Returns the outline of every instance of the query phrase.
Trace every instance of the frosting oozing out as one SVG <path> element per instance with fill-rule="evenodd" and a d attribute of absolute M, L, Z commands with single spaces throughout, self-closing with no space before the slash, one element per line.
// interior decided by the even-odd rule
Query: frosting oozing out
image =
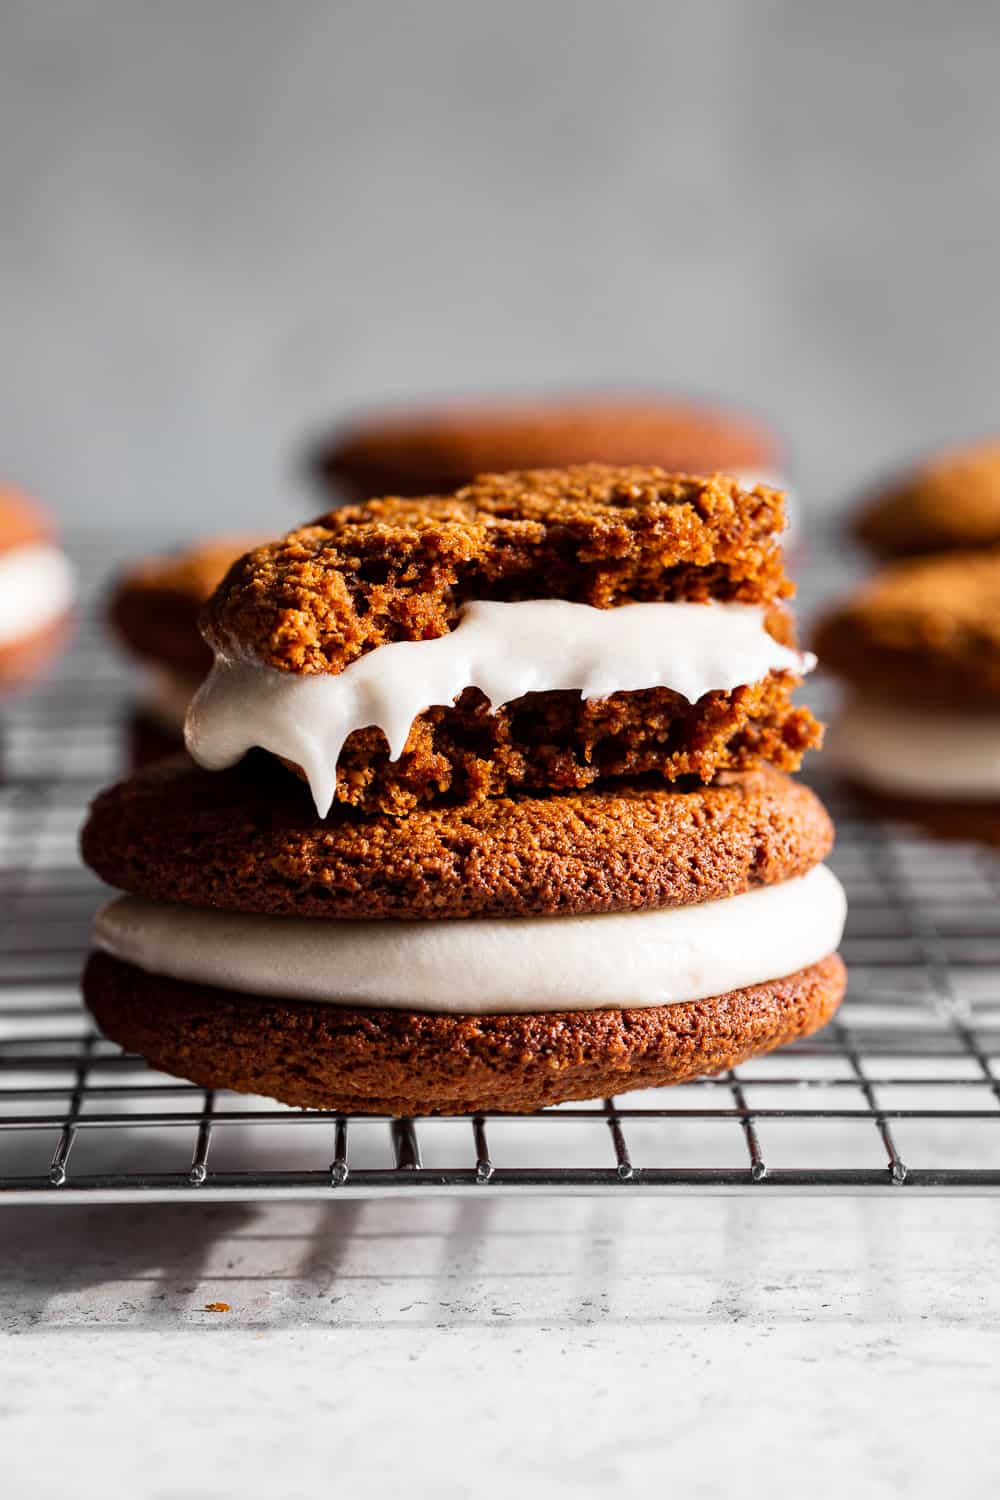
<path fill-rule="evenodd" d="M 273 917 L 185 907 L 129 896 L 117 897 L 97 915 L 96 946 L 145 971 L 226 990 L 287 1000 L 466 1014 L 495 1014 L 655 1006 L 700 1000 L 795 973 L 837 950 L 847 909 L 843 889 L 831 871 L 821 864 L 799 878 L 713 902 L 665 909 L 580 917 L 365 922 Z"/>
<path fill-rule="evenodd" d="M 882 703 L 861 695 L 850 699 L 834 723 L 829 736 L 829 759 L 841 772 L 874 789 L 889 793 L 951 801 L 1000 799 L 1000 716 Z"/>
<path fill-rule="evenodd" d="M 468 687 L 480 688 L 494 710 L 533 692 L 578 691 L 586 700 L 657 687 L 672 689 L 693 703 L 710 691 L 727 691 L 759 681 L 775 670 L 804 674 L 816 663 L 814 657 L 781 644 L 767 632 L 763 607 L 736 604 L 671 602 L 632 603 L 607 610 L 563 600 L 477 601 L 467 605 L 455 630 L 431 640 L 391 643 L 366 653 L 340 673 L 303 675 L 279 671 L 256 662 L 219 657 L 188 711 L 186 742 L 193 759 L 210 770 L 232 766 L 250 749 L 258 746 L 303 768 L 320 815 L 328 813 L 336 788 L 337 760 L 350 733 L 373 725 L 385 733 L 393 760 L 401 756 L 414 719 L 431 707 L 451 704 Z"/>
<path fill-rule="evenodd" d="M 33 544 L 15 547 L 0 553 L 0 644 L 27 637 L 60 619 L 69 609 L 73 596 L 73 576 L 68 560 L 60 549 L 46 544 Z"/>

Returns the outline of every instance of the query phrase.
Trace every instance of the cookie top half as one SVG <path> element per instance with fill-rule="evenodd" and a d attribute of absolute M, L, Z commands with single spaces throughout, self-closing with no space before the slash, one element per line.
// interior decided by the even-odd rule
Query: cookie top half
<path fill-rule="evenodd" d="M 975 709 L 1000 709 L 1000 552 L 959 553 L 893 564 L 869 580 L 821 621 L 814 644 L 820 661 L 857 686 L 910 702 Z"/>
<path fill-rule="evenodd" d="M 783 467 L 781 442 L 762 422 L 726 408 L 672 397 L 595 395 L 583 397 L 461 401 L 373 414 L 346 426 L 318 449 L 311 466 L 320 478 L 363 497 L 384 494 L 418 495 L 453 489 L 484 472 L 574 465 L 591 462 L 657 465 L 669 471 L 699 474 L 715 472 L 773 474 Z"/>
<path fill-rule="evenodd" d="M 722 476 L 694 478 L 651 468 L 586 465 L 567 469 L 485 475 L 450 496 L 391 497 L 333 511 L 279 541 L 253 550 L 233 566 L 201 615 L 204 635 L 215 650 L 297 673 L 339 672 L 363 652 L 394 641 L 427 639 L 450 631 L 468 600 L 559 598 L 606 608 L 629 602 L 655 600 L 726 601 L 773 606 L 792 594 L 780 546 L 784 512 L 782 492 L 762 486 L 746 489 Z"/>
<path fill-rule="evenodd" d="M 859 540 L 884 557 L 898 557 L 1000 545 L 1000 439 L 993 438 L 937 454 L 875 492 L 856 515 L 852 528 Z"/>

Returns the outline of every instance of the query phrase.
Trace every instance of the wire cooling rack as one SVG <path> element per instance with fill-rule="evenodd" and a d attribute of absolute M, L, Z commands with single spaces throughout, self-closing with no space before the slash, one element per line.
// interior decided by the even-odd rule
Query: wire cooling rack
<path fill-rule="evenodd" d="M 1000 862 L 975 846 L 925 842 L 914 832 L 867 820 L 841 790 L 820 787 L 838 821 L 838 846 L 831 862 L 847 886 L 852 907 L 843 951 L 850 968 L 850 991 L 837 1019 L 817 1036 L 712 1079 L 520 1116 L 402 1120 L 289 1109 L 264 1099 L 210 1092 L 158 1073 L 96 1036 L 79 1002 L 78 979 L 94 909 L 106 893 L 76 859 L 76 835 L 88 799 L 122 767 L 122 728 L 132 685 L 86 603 L 79 637 L 52 679 L 4 712 L 0 793 L 0 1202 L 443 1192 L 997 1191 L 1000 1180 Z M 840 559 L 818 557 L 806 571 L 806 599 L 832 591 L 844 581 Z M 85 586 L 92 596 L 108 547 L 83 543 L 76 549 Z"/>

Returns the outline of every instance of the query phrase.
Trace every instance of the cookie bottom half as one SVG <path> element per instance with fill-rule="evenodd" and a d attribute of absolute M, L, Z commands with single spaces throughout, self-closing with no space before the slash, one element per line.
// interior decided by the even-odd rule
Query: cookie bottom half
<path fill-rule="evenodd" d="M 153 975 L 98 951 L 89 958 L 84 977 L 84 1000 L 105 1036 L 162 1070 L 208 1087 L 268 1096 L 294 1106 L 386 1115 L 465 1114 L 487 1111 L 524 1112 L 565 1101 L 608 1096 L 635 1089 L 679 1083 L 721 1071 L 817 1030 L 831 1018 L 843 997 L 847 971 L 836 953 L 794 974 L 701 1001 L 645 1008 L 482 1016 L 463 1016 L 263 999 Z"/>

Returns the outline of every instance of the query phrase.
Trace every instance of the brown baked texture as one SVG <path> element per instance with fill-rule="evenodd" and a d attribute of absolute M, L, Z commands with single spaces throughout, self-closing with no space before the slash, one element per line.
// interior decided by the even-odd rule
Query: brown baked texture
<path fill-rule="evenodd" d="M 782 492 L 761 486 L 747 491 L 723 476 L 700 479 L 647 468 L 588 465 L 570 469 L 486 475 L 450 496 L 391 497 L 330 512 L 312 524 L 246 554 L 233 565 L 202 612 L 202 629 L 211 646 L 223 653 L 298 673 L 338 673 L 364 652 L 393 641 L 432 639 L 454 629 L 463 606 L 471 600 L 561 598 L 605 608 L 639 600 L 730 600 L 772 607 L 795 592 L 784 570 L 779 534 L 785 520 Z"/>
<path fill-rule="evenodd" d="M 41 505 L 19 491 L 0 483 L 0 553 L 22 546 L 51 542 L 55 534 L 53 522 Z"/>
<path fill-rule="evenodd" d="M 108 622 L 123 645 L 136 657 L 201 679 L 212 666 L 212 653 L 198 630 L 199 611 L 237 557 L 259 543 L 259 536 L 212 538 L 176 553 L 146 558 L 127 569 L 115 583 L 107 605 Z"/>
<path fill-rule="evenodd" d="M 727 693 L 710 693 L 694 704 L 664 688 L 616 695 L 586 703 L 575 692 L 532 694 L 494 712 L 481 692 L 469 688 L 453 707 L 432 709 L 415 719 L 400 760 L 392 762 L 382 730 L 369 728 L 350 735 L 339 758 L 336 804 L 396 816 L 438 801 L 473 802 L 520 791 L 569 791 L 652 773 L 670 784 L 693 776 L 707 782 L 721 771 L 750 769 L 764 761 L 789 772 L 797 769 L 806 750 L 821 743 L 821 729 L 808 709 L 795 706 L 790 699 L 798 680 L 786 674 L 773 674 L 759 683 Z"/>
<path fill-rule="evenodd" d="M 821 662 L 852 684 L 899 700 L 932 706 L 995 711 L 1000 701 L 1000 551 L 955 554 L 890 564 L 827 615 L 817 627 L 814 646 Z"/>
<path fill-rule="evenodd" d="M 82 857 L 108 884 L 151 899 L 248 912 L 323 918 L 440 918 L 601 913 L 711 901 L 802 875 L 825 857 L 833 842 L 832 824 L 812 791 L 769 768 L 682 792 L 649 786 L 610 788 L 560 796 L 503 798 L 464 807 L 424 808 L 401 820 L 336 810 L 326 822 L 318 822 L 306 789 L 267 757 L 258 754 L 230 771 L 212 774 L 182 762 L 152 768 L 109 789 L 96 799 L 82 833 Z"/>
<path fill-rule="evenodd" d="M 30 683 L 48 668 L 64 647 L 72 633 L 72 616 L 68 614 L 24 637 L 0 645 L 0 693 L 16 692 Z"/>
<path fill-rule="evenodd" d="M 437 638 L 455 627 L 464 603 L 474 599 L 566 598 L 602 607 L 649 599 L 733 600 L 765 606 L 772 635 L 791 644 L 795 630 L 783 600 L 791 593 L 777 537 L 783 518 L 781 493 L 760 487 L 750 492 L 723 478 L 696 480 L 649 469 L 586 466 L 579 469 L 487 476 L 451 497 L 391 498 L 333 512 L 322 520 L 236 562 L 202 614 L 205 636 L 219 652 L 296 673 L 338 673 L 364 653 L 392 641 Z M 749 768 L 763 760 L 792 771 L 821 734 L 810 712 L 790 702 L 797 678 L 779 673 L 732 692 L 706 694 L 696 705 L 663 688 L 586 703 L 573 692 L 531 694 L 492 713 L 485 695 L 470 687 L 453 706 L 432 708 L 415 720 L 401 760 L 392 764 L 383 732 L 367 728 L 350 736 L 339 759 L 338 802 L 401 816 L 427 800 L 473 801 L 519 789 L 571 790 L 612 778 L 654 773 L 667 780 Z"/>
<path fill-rule="evenodd" d="M 612 1096 L 629 1090 L 678 1083 L 726 1069 L 818 1029 L 830 1019 L 843 997 L 846 970 L 836 954 L 793 975 L 699 1002 L 651 1008 L 476 1017 L 265 1000 L 151 975 L 103 953 L 91 955 L 84 976 L 84 999 L 105 1036 L 147 1059 L 153 1067 L 208 1087 L 269 1096 L 291 1105 L 385 1115 L 464 1114 L 485 1111 L 523 1112 L 568 1100 Z"/>
<path fill-rule="evenodd" d="M 345 426 L 313 454 L 310 467 L 324 485 L 362 497 L 387 494 L 416 495 L 452 489 L 487 471 L 559 467 L 587 463 L 656 465 L 675 472 L 702 474 L 739 471 L 776 472 L 782 465 L 781 443 L 761 421 L 730 409 L 670 396 L 597 394 L 558 398 L 470 400 L 375 413 Z"/>
<path fill-rule="evenodd" d="M 1000 545 L 1000 439 L 992 438 L 935 455 L 876 492 L 863 504 L 851 527 L 858 539 L 883 557 L 897 557 Z"/>

